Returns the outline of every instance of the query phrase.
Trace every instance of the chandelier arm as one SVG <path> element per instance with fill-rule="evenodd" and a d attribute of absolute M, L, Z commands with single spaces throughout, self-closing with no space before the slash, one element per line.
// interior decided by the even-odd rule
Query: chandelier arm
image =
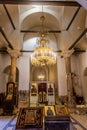
<path fill-rule="evenodd" d="M 38 44 L 39 46 L 35 48 L 34 52 L 31 57 L 31 64 L 35 66 L 43 66 L 48 65 L 46 66 L 50 65 L 54 65 L 56 62 L 56 55 L 52 49 L 53 48 L 48 47 L 46 44 L 48 40 L 46 39 L 45 35 L 46 31 L 44 31 L 44 22 L 45 18 L 43 14 L 43 4 L 42 7 L 42 17 L 41 15 L 40 19 L 42 22 L 42 30 L 40 32 L 40 37 L 38 41 L 40 43 Z"/>

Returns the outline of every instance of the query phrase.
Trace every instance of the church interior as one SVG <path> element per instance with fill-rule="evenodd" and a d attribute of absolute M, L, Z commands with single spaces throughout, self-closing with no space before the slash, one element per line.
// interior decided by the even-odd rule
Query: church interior
<path fill-rule="evenodd" d="M 37 0 L 0 0 L 0 130 L 64 130 L 87 130 L 87 58 L 87 0 L 55 0 L 54 1 L 44 0 L 43 1 Z"/>

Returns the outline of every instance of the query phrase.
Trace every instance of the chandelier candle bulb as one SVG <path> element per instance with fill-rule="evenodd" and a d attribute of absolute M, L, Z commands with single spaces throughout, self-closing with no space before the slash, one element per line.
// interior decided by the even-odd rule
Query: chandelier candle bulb
<path fill-rule="evenodd" d="M 56 56 L 52 49 L 53 48 L 48 47 L 47 44 L 48 41 L 45 37 L 46 33 L 45 35 L 46 31 L 45 33 L 43 28 L 41 29 L 43 29 L 41 33 L 40 31 L 40 37 L 37 41 L 39 42 L 38 47 L 35 48 L 34 52 L 31 57 L 31 64 L 35 66 L 41 66 L 50 65 L 54 65 L 56 62 Z M 43 18 L 41 15 L 42 24 L 43 26 L 43 20 L 45 20 L 45 19 L 44 15 Z"/>

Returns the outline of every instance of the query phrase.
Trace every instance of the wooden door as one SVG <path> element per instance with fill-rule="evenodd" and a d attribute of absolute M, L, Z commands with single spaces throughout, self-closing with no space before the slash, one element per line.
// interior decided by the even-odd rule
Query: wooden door
<path fill-rule="evenodd" d="M 38 86 L 38 102 L 41 103 L 46 103 L 47 101 L 47 83 L 39 83 Z"/>

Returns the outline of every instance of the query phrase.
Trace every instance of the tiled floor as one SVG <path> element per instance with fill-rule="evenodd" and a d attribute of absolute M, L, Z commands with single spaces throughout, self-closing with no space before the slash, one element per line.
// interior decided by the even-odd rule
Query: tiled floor
<path fill-rule="evenodd" d="M 71 114 L 71 120 L 72 122 L 70 126 L 70 130 L 87 130 L 87 115 L 83 115 Z M 15 130 L 16 122 L 17 120 L 17 116 L 0 116 L 0 130 Z"/>
<path fill-rule="evenodd" d="M 15 130 L 16 123 L 17 119 L 17 117 L 13 116 L 0 116 L 0 130 Z"/>

